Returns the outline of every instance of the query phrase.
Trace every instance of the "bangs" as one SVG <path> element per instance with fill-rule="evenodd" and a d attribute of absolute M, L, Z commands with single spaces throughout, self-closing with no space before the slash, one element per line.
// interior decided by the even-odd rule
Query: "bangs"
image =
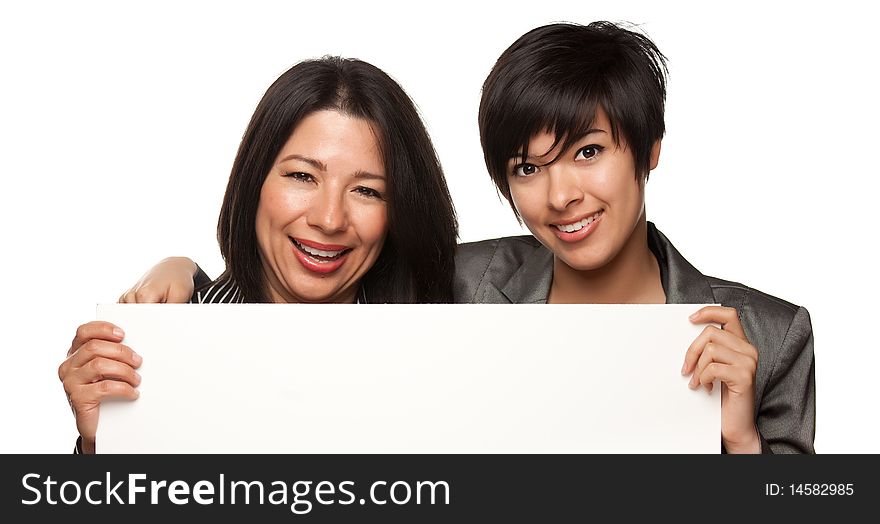
<path fill-rule="evenodd" d="M 616 110 L 615 89 L 606 69 L 612 58 L 608 53 L 584 69 L 558 66 L 561 61 L 577 59 L 579 49 L 568 49 L 566 53 L 554 48 L 553 61 L 540 54 L 523 53 L 513 56 L 501 66 L 506 74 L 488 78 L 484 88 L 481 133 L 486 163 L 491 175 L 497 180 L 507 176 L 509 159 L 519 157 L 523 163 L 530 156 L 529 143 L 535 135 L 546 132 L 555 135 L 552 147 L 547 151 L 538 151 L 530 153 L 541 156 L 561 145 L 560 155 L 589 132 L 595 124 L 598 108 L 602 108 L 609 119 L 612 136 L 616 144 L 620 143 L 620 116 Z M 502 184 L 504 197 L 509 196 Z M 557 154 L 548 164 L 558 159 Z"/>
<path fill-rule="evenodd" d="M 607 108 L 609 104 L 602 102 L 608 97 L 597 94 L 595 90 L 585 88 L 580 90 L 544 89 L 534 86 L 531 90 L 542 102 L 538 104 L 525 105 L 512 108 L 511 114 L 519 114 L 521 126 L 510 126 L 510 135 L 504 144 L 499 144 L 501 151 L 509 150 L 508 158 L 519 157 L 521 162 L 525 163 L 530 155 L 543 156 L 559 147 L 559 152 L 551 159 L 540 165 L 548 165 L 554 162 L 571 147 L 595 128 L 598 110 L 601 107 L 609 118 L 612 137 L 615 143 L 619 145 L 619 125 Z M 545 151 L 529 151 L 529 145 L 533 137 L 540 133 L 549 133 L 555 137 L 551 147 Z"/>

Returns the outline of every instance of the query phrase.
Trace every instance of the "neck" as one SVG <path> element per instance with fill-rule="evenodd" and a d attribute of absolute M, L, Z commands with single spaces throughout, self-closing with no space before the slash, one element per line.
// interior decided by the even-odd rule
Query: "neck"
<path fill-rule="evenodd" d="M 598 269 L 582 271 L 571 268 L 557 257 L 554 257 L 554 271 L 548 303 L 607 303 L 611 304 L 640 303 L 665 303 L 666 299 L 661 281 L 659 264 L 648 246 L 647 235 L 647 223 L 644 212 L 633 232 L 619 253 L 608 263 Z"/>

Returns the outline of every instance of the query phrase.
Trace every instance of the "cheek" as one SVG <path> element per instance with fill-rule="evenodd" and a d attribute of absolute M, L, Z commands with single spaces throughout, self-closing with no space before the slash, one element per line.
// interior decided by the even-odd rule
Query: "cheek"
<path fill-rule="evenodd" d="M 387 208 L 385 205 L 370 205 L 366 206 L 360 206 L 354 211 L 352 216 L 357 235 L 364 246 L 380 250 L 388 231 Z"/>
<path fill-rule="evenodd" d="M 629 175 L 629 178 L 621 183 L 617 190 L 625 206 L 635 214 L 639 214 L 644 205 L 644 191 L 639 181 L 635 180 L 634 175 Z"/>
<path fill-rule="evenodd" d="M 535 220 L 537 214 L 540 210 L 542 205 L 542 198 L 538 190 L 532 184 L 528 187 L 524 187 L 522 184 L 510 185 L 511 201 L 522 219 L 527 225 Z"/>
<path fill-rule="evenodd" d="M 643 203 L 644 195 L 641 185 L 636 179 L 633 171 L 625 169 L 604 171 L 592 179 L 591 192 L 596 198 L 618 209 L 627 209 L 638 207 Z"/>
<path fill-rule="evenodd" d="M 307 195 L 300 192 L 286 190 L 284 186 L 273 180 L 266 180 L 261 191 L 257 214 L 257 233 L 273 228 L 282 228 L 303 214 L 303 210 L 308 208 L 309 204 Z"/>

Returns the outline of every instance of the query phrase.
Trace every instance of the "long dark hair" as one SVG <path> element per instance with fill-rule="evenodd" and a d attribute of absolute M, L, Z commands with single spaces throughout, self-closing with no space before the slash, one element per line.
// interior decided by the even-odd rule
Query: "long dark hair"
<path fill-rule="evenodd" d="M 333 57 L 300 62 L 280 76 L 269 88 L 257 106 L 241 142 L 231 172 L 218 223 L 218 241 L 227 267 L 221 278 L 231 278 L 237 283 L 246 302 L 268 302 L 264 276 L 256 238 L 255 223 L 262 185 L 277 156 L 297 125 L 307 116 L 320 110 L 333 110 L 371 122 L 377 134 L 388 181 L 388 233 L 380 256 L 361 282 L 361 300 L 377 303 L 451 302 L 457 225 L 453 204 L 433 145 L 412 101 L 394 80 L 375 66 L 359 60 Z"/>

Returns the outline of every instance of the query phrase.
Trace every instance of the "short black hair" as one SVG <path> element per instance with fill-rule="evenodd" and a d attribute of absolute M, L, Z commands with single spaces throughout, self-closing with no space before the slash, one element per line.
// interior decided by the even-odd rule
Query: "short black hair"
<path fill-rule="evenodd" d="M 268 298 L 255 229 L 256 214 L 264 181 L 281 149 L 301 121 L 315 111 L 332 110 L 370 122 L 377 135 L 388 182 L 388 233 L 380 256 L 361 282 L 360 300 L 383 303 L 451 302 L 457 225 L 454 208 L 437 154 L 415 106 L 397 82 L 377 67 L 359 60 L 336 57 L 325 57 L 299 63 L 281 75 L 268 89 L 256 108 L 240 144 L 229 179 L 218 223 L 218 239 L 226 267 L 223 277 L 232 278 L 238 285 L 246 302 L 268 302 Z"/>
<path fill-rule="evenodd" d="M 507 175 L 509 159 L 520 152 L 526 160 L 530 138 L 541 131 L 555 133 L 554 148 L 561 143 L 564 152 L 582 137 L 594 122 L 598 106 L 602 108 L 610 120 L 612 135 L 618 146 L 622 136 L 632 151 L 636 167 L 636 177 L 648 177 L 652 147 L 665 133 L 664 112 L 666 92 L 666 58 L 648 37 L 610 22 L 599 21 L 585 26 L 572 23 L 556 23 L 536 28 L 523 35 L 502 53 L 484 83 L 478 118 L 481 142 L 488 171 L 498 189 L 518 215 L 511 199 Z"/>

